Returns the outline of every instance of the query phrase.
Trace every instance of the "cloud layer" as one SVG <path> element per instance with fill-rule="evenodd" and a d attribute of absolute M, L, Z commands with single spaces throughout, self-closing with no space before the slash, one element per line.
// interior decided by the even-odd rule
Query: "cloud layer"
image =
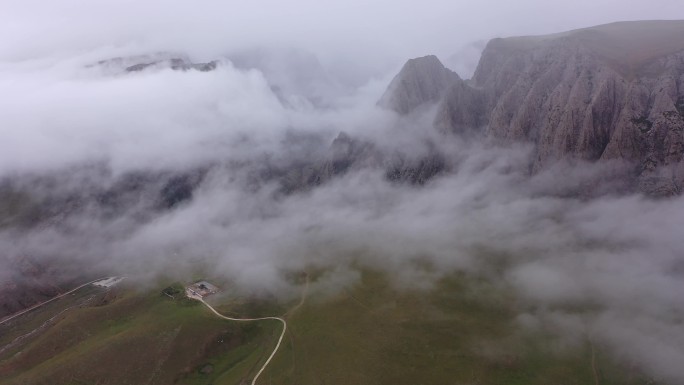
<path fill-rule="evenodd" d="M 288 296 L 298 292 L 286 275 L 313 267 L 330 271 L 317 285 L 329 291 L 354 282 L 353 266 L 378 268 L 390 272 L 400 286 L 427 288 L 442 276 L 457 271 L 485 275 L 521 298 L 520 327 L 550 326 L 565 336 L 582 336 L 612 348 L 623 360 L 636 363 L 655 377 L 684 384 L 684 358 L 684 260 L 683 253 L 684 202 L 682 198 L 654 201 L 632 195 L 602 194 L 594 198 L 575 194 L 585 186 L 608 185 L 619 165 L 565 165 L 530 178 L 526 146 L 504 149 L 479 142 L 443 137 L 433 131 L 427 118 L 402 119 L 374 106 L 393 72 L 408 57 L 426 54 L 477 53 L 474 42 L 494 36 L 551 32 L 621 19 L 684 17 L 679 1 L 584 1 L 562 4 L 528 0 L 513 4 L 497 2 L 385 1 L 228 3 L 224 2 L 92 2 L 73 1 L 0 3 L 0 137 L 0 177 L 17 184 L 32 197 L 69 196 L 84 197 L 77 210 L 48 223 L 26 228 L 1 228 L 0 243 L 4 260 L 25 255 L 134 276 L 152 277 L 173 271 L 180 276 L 197 266 L 209 266 L 244 290 Z M 263 178 L 257 186 L 249 183 L 262 168 L 264 158 L 284 166 L 319 161 L 335 136 L 342 131 L 372 143 L 385 154 L 423 155 L 427 141 L 446 156 L 451 171 L 420 187 L 387 181 L 382 164 L 355 169 L 316 188 L 288 195 L 278 194 L 278 179 Z M 204 174 L 191 200 L 167 211 L 150 208 L 143 193 L 135 195 L 113 214 L 105 211 L 87 190 L 107 189 L 132 172 L 181 173 L 200 169 Z M 102 59 L 159 52 L 182 53 L 197 61 L 221 59 L 215 72 L 175 71 L 165 67 L 125 74 L 124 66 L 97 64 Z M 287 139 L 292 136 L 313 139 L 305 144 Z M 32 183 L 48 175 L 51 183 Z"/>

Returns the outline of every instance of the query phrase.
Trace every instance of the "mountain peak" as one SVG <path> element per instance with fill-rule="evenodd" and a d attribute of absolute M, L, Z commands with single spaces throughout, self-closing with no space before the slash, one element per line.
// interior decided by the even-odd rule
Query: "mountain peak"
<path fill-rule="evenodd" d="M 407 114 L 424 104 L 435 103 L 439 101 L 449 87 L 462 80 L 456 73 L 446 68 L 436 56 L 430 55 L 408 60 L 399 73 L 392 81 L 377 104 L 382 107 L 393 110 L 401 114 Z"/>

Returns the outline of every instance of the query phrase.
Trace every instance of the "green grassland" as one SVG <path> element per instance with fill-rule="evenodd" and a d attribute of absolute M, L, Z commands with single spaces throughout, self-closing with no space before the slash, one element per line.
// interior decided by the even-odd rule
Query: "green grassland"
<path fill-rule="evenodd" d="M 60 320 L 61 316 L 79 306 L 89 306 L 94 304 L 103 300 L 103 290 L 93 286 L 88 286 L 56 301 L 47 304 L 37 310 L 29 312 L 16 319 L 16 321 L 8 322 L 0 325 L 0 358 L 3 351 L 9 350 L 9 345 L 16 345 L 22 339 L 28 338 L 37 334 Z"/>
<path fill-rule="evenodd" d="M 560 384 L 641 384 L 647 382 L 638 374 L 617 364 L 599 347 L 592 347 L 588 341 L 579 341 L 576 347 L 560 351 L 554 348 L 552 336 L 521 333 L 514 323 L 516 306 L 513 298 L 485 281 L 457 275 L 441 280 L 434 289 L 418 291 L 396 289 L 383 274 L 363 270 L 360 283 L 331 297 L 321 298 L 311 291 L 302 305 L 227 296 L 212 300 L 220 312 L 240 316 L 257 316 L 287 314 L 288 331 L 281 349 L 259 380 L 260 384 Z M 72 308 L 50 327 L 19 346 L 0 354 L 0 384 L 247 384 L 272 350 L 281 329 L 278 321 L 234 322 L 219 319 L 198 302 L 180 298 L 173 300 L 162 294 L 163 285 L 156 291 L 141 293 L 126 288 L 100 295 L 107 301 L 92 301 L 83 307 Z M 26 330 L 0 330 L 0 344 Z M 35 324 L 56 310 L 32 314 Z"/>
<path fill-rule="evenodd" d="M 186 299 L 172 300 L 159 292 L 141 294 L 131 290 L 122 290 L 104 304 L 70 310 L 53 326 L 22 346 L 0 355 L 0 384 L 139 384 L 210 383 L 228 364 L 228 369 L 234 367 L 230 363 L 245 363 L 258 360 L 262 354 L 270 348 L 270 333 L 268 326 L 255 323 L 236 324 L 223 321 L 208 313 L 201 304 Z M 217 369 L 205 374 L 199 372 L 210 364 L 213 356 L 222 358 Z M 248 367 L 239 374 L 244 377 L 250 373 Z M 242 378 L 236 376 L 238 383 Z"/>
<path fill-rule="evenodd" d="M 290 330 L 288 344 L 264 375 L 264 383 L 293 384 L 524 384 L 616 384 L 644 383 L 643 379 L 621 367 L 599 352 L 594 352 L 595 376 L 592 364 L 592 348 L 587 341 L 581 341 L 578 348 L 557 352 L 551 336 L 523 334 L 514 325 L 514 300 L 485 281 L 456 276 L 442 280 L 434 290 L 425 292 L 395 290 L 381 274 L 365 271 L 361 284 L 332 300 L 314 305 L 305 305 L 289 318 Z"/>

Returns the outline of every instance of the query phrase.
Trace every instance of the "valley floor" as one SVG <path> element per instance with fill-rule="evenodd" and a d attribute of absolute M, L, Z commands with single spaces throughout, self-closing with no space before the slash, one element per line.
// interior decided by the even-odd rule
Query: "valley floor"
<path fill-rule="evenodd" d="M 454 275 L 431 289 L 416 290 L 396 289 L 384 275 L 371 271 L 361 271 L 361 281 L 352 287 L 324 297 L 314 292 L 290 304 L 225 295 L 210 299 L 216 311 L 231 318 L 258 318 L 281 314 L 287 323 L 287 333 L 279 322 L 238 322 L 219 318 L 199 302 L 180 296 L 172 299 L 158 290 L 140 294 L 125 284 L 111 290 L 90 286 L 0 326 L 0 384 L 215 384 L 249 384 L 264 366 L 257 384 L 544 384 L 641 384 L 647 382 L 635 369 L 617 364 L 602 347 L 583 340 L 564 348 L 552 334 L 524 332 L 515 325 L 515 300 L 485 281 Z M 272 356 L 280 337 L 283 343 Z"/>

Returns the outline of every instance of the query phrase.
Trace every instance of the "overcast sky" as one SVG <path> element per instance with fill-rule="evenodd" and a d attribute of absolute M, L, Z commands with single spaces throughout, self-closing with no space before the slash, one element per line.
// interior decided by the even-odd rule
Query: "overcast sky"
<path fill-rule="evenodd" d="M 581 0 L 567 1 L 531 0 L 506 1 L 498 0 L 335 0 L 329 1 L 309 0 L 207 1 L 59 0 L 52 1 L 34 0 L 0 0 L 0 60 L 16 60 L 51 55 L 63 55 L 84 50 L 114 46 L 145 50 L 180 50 L 197 56 L 210 58 L 227 51 L 258 45 L 294 46 L 314 52 L 326 62 L 345 60 L 381 67 L 393 66 L 409 57 L 432 54 L 447 56 L 460 51 L 462 46 L 471 42 L 499 36 L 548 33 L 622 20 L 649 19 L 684 19 L 684 9 L 681 0 Z"/>

